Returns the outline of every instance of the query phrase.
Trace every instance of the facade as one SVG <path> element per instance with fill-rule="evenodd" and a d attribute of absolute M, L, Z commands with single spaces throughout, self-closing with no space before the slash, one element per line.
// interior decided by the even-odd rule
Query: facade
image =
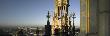
<path fill-rule="evenodd" d="M 110 34 L 110 22 L 109 24 L 110 18 L 109 20 L 110 16 L 110 10 L 109 12 L 110 8 L 109 6 L 110 6 L 109 2 L 110 3 L 109 1 L 110 1 L 110 0 L 84 0 L 80 0 L 81 3 L 80 4 L 81 7 L 79 8 L 81 9 L 80 12 L 80 35 L 78 36 L 110 36 L 109 32 Z"/>

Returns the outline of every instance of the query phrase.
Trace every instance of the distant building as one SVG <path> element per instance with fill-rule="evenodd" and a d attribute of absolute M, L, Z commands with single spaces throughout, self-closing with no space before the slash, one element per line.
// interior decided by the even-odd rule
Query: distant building
<path fill-rule="evenodd" d="M 24 30 L 23 29 L 19 29 L 16 34 L 16 36 L 26 36 L 26 34 Z"/>
<path fill-rule="evenodd" d="M 10 34 L 10 33 L 5 31 L 2 29 L 0 29 L 0 36 L 12 36 L 12 34 Z"/>

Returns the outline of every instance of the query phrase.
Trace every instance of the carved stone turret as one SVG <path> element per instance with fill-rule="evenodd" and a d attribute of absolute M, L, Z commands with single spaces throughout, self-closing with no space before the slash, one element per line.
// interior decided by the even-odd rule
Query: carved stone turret
<path fill-rule="evenodd" d="M 69 25 L 70 27 L 69 23 L 68 10 L 69 4 L 69 0 L 55 0 L 55 7 L 54 14 L 52 22 L 52 34 L 56 34 L 57 32 L 61 33 L 68 34 L 69 30 L 68 32 L 69 27 L 68 29 Z M 57 29 L 58 29 L 60 31 L 53 31 Z"/>

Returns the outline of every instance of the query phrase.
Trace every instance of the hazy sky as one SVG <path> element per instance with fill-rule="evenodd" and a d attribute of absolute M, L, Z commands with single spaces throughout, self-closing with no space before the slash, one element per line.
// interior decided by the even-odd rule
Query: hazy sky
<path fill-rule="evenodd" d="M 43 25 L 43 27 L 46 23 L 47 19 L 46 17 L 48 9 L 52 15 L 53 11 L 54 11 L 54 0 L 0 0 L 0 25 Z M 75 23 L 76 26 L 79 26 L 80 14 L 80 0 L 70 0 L 70 5 L 69 10 L 70 12 L 68 13 L 73 12 L 77 13 L 76 14 Z"/>

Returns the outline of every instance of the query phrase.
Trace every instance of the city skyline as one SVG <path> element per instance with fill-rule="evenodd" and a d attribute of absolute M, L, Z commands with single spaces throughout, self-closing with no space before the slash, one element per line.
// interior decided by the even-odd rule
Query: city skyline
<path fill-rule="evenodd" d="M 48 11 L 50 11 L 51 17 L 52 19 L 52 15 L 54 11 L 54 0 L 45 0 L 47 1 L 41 0 L 0 0 L 0 6 L 1 4 L 0 9 L 0 25 L 31 25 L 31 26 L 35 25 L 39 25 L 43 26 L 48 23 L 46 23 L 47 21 L 47 20 L 46 16 Z M 70 12 L 68 13 L 75 12 L 76 16 L 75 20 L 75 24 L 76 26 L 80 26 L 80 0 L 70 0 L 70 4 L 69 9 Z"/>

